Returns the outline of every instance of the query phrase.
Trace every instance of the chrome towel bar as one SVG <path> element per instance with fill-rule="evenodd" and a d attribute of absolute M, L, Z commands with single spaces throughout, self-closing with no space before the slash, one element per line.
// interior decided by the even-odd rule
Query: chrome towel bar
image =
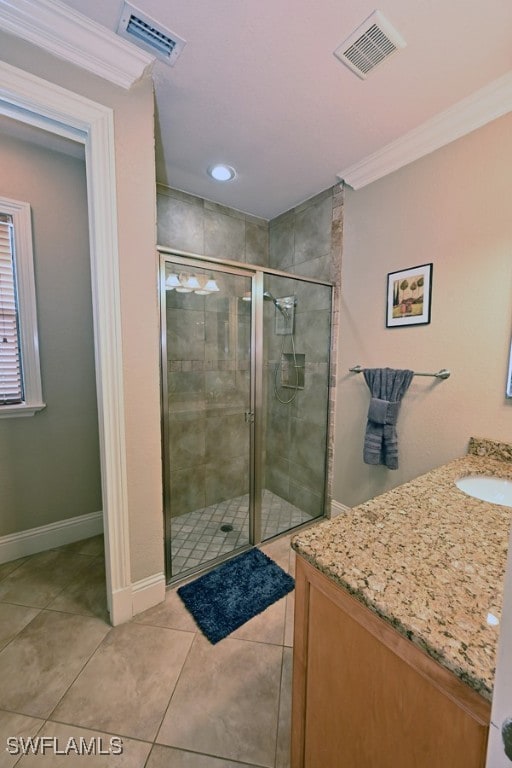
<path fill-rule="evenodd" d="M 434 377 L 440 379 L 445 379 L 449 378 L 451 372 L 444 368 L 435 373 L 418 372 L 414 372 L 414 376 L 423 376 Z M 350 368 L 349 369 L 350 372 L 359 373 L 363 373 L 364 369 L 361 365 L 357 365 Z"/>

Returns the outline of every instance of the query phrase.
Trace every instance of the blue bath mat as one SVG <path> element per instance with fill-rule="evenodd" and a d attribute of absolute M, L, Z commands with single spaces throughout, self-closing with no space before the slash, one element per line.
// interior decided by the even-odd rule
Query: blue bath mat
<path fill-rule="evenodd" d="M 255 548 L 232 559 L 212 571 L 181 587 L 177 591 L 180 597 L 202 631 L 213 645 L 294 589 L 294 579 L 259 549 Z"/>

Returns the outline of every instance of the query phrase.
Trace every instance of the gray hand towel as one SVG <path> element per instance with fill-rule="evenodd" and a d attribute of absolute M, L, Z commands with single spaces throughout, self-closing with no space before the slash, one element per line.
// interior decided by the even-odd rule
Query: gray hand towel
<path fill-rule="evenodd" d="M 363 457 L 366 464 L 382 464 L 391 469 L 398 469 L 398 446 L 396 424 L 402 398 L 409 386 L 414 375 L 413 371 L 387 368 L 377 368 L 375 369 L 365 369 L 363 373 L 371 394 L 365 437 Z"/>

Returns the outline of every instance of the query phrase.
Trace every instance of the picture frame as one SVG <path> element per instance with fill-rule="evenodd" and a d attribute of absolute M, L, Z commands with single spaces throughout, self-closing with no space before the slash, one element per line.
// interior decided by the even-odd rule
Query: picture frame
<path fill-rule="evenodd" d="M 509 354 L 509 360 L 507 376 L 506 389 L 506 398 L 512 398 L 512 342 L 511 342 Z"/>
<path fill-rule="evenodd" d="M 386 328 L 416 325 L 429 324 L 431 319 L 432 276 L 433 270 L 433 264 L 430 263 L 388 273 L 387 280 Z"/>

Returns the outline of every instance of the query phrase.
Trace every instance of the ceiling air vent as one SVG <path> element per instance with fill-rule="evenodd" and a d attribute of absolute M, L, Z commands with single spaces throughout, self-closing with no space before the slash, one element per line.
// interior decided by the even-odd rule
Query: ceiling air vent
<path fill-rule="evenodd" d="M 366 79 L 368 73 L 383 61 L 388 58 L 406 45 L 405 41 L 387 20 L 380 11 L 374 11 L 338 48 L 334 51 L 334 55 L 362 79 Z"/>
<path fill-rule="evenodd" d="M 174 65 L 187 42 L 174 33 L 160 25 L 153 19 L 128 3 L 125 3 L 123 9 L 117 32 L 121 36 L 156 56 L 170 65 Z"/>

